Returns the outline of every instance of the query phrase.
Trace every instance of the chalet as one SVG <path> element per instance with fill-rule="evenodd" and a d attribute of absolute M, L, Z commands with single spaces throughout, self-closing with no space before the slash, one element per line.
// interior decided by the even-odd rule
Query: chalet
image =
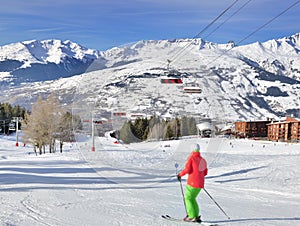
<path fill-rule="evenodd" d="M 286 121 L 273 122 L 267 125 L 268 127 L 268 139 L 274 141 L 300 141 L 300 119 L 290 118 L 292 117 L 286 117 Z"/>
<path fill-rule="evenodd" d="M 213 132 L 215 131 L 214 127 L 212 123 L 213 122 L 207 121 L 203 121 L 205 122 L 202 122 L 196 125 L 198 131 L 198 135 L 200 135 L 202 137 L 211 137 Z"/>
<path fill-rule="evenodd" d="M 268 129 L 267 124 L 271 123 L 270 119 L 265 121 L 249 121 L 235 122 L 235 130 L 237 135 L 245 137 L 267 137 L 268 135 Z"/>

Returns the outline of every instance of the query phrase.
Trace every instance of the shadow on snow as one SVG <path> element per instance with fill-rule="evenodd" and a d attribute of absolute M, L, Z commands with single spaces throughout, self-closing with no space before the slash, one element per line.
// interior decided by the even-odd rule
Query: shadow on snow
<path fill-rule="evenodd" d="M 145 171 L 143 172 L 139 171 L 137 172 L 125 169 L 118 169 L 110 167 L 105 167 L 93 168 L 86 165 L 82 167 L 76 167 L 76 162 L 71 162 L 65 167 L 59 167 L 48 165 L 44 163 L 43 167 L 39 166 L 35 167 L 25 167 L 19 166 L 13 167 L 5 166 L 0 168 L 0 179 L 1 177 L 0 185 L 15 186 L 13 187 L 4 187 L 0 188 L 0 191 L 18 191 L 34 189 L 83 189 L 90 190 L 113 189 L 144 189 L 161 187 L 160 184 L 165 183 L 172 183 L 176 180 L 171 178 L 174 176 L 159 175 Z M 111 174 L 108 172 L 115 172 L 118 176 L 107 176 L 104 174 Z M 91 184 L 91 187 L 86 186 Z M 104 186 L 109 184 L 109 187 Z M 98 185 L 104 185 L 102 186 L 96 186 Z"/>
<path fill-rule="evenodd" d="M 234 219 L 219 221 L 206 221 L 209 223 L 237 223 L 248 222 L 265 221 L 300 221 L 300 217 L 261 217 L 259 218 L 246 218 Z"/>

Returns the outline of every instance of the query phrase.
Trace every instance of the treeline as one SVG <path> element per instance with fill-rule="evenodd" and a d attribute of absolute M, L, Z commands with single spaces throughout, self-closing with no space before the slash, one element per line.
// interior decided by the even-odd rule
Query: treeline
<path fill-rule="evenodd" d="M 177 139 L 182 136 L 196 135 L 197 133 L 196 120 L 192 117 L 182 116 L 184 117 L 172 119 L 172 121 L 168 120 L 161 119 L 157 117 L 151 117 L 150 119 L 144 118 L 138 118 L 133 122 L 130 120 L 125 122 L 120 130 L 114 133 L 114 135 L 121 140 L 126 143 L 136 142 L 140 142 L 146 140 L 164 140 Z"/>
<path fill-rule="evenodd" d="M 71 142 L 74 138 L 74 130 L 82 128 L 81 120 L 79 116 L 75 116 L 70 113 L 65 111 L 61 108 L 58 99 L 54 95 L 50 95 L 45 101 L 40 96 L 37 101 L 33 104 L 31 113 L 29 114 L 26 113 L 23 122 L 23 132 L 22 136 L 23 142 L 29 143 L 33 145 L 35 153 L 37 154 L 37 149 L 39 150 L 39 154 L 45 153 L 46 147 L 49 147 L 49 152 L 51 153 L 55 152 L 55 144 L 57 140 L 60 145 L 60 152 L 62 152 L 64 142 Z"/>
<path fill-rule="evenodd" d="M 13 122 L 11 121 L 16 117 L 24 118 L 26 111 L 26 109 L 19 106 L 20 105 L 12 106 L 11 104 L 7 103 L 0 103 L 0 132 L 3 133 L 7 134 L 11 132 L 9 129 L 9 124 Z"/>

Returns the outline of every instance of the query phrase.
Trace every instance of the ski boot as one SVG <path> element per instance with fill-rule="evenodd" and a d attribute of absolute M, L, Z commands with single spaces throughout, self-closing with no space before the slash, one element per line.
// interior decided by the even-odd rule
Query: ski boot
<path fill-rule="evenodd" d="M 197 218 L 196 216 L 196 222 L 201 223 L 202 222 L 201 217 L 202 216 L 198 216 Z"/>
<path fill-rule="evenodd" d="M 189 222 L 197 222 L 196 219 L 198 218 L 190 218 L 187 216 L 182 220 Z"/>

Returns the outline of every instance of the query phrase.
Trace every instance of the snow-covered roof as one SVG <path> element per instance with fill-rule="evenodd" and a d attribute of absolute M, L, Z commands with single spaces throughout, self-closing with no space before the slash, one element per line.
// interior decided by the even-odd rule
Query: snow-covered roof
<path fill-rule="evenodd" d="M 198 129 L 198 130 L 202 131 L 207 130 L 214 130 L 214 129 L 213 125 L 209 122 L 202 122 L 204 123 L 200 123 L 196 125 Z"/>
<path fill-rule="evenodd" d="M 221 127 L 221 131 L 224 131 L 229 130 L 233 128 L 233 125 L 231 124 L 227 125 L 225 125 L 222 129 Z"/>

